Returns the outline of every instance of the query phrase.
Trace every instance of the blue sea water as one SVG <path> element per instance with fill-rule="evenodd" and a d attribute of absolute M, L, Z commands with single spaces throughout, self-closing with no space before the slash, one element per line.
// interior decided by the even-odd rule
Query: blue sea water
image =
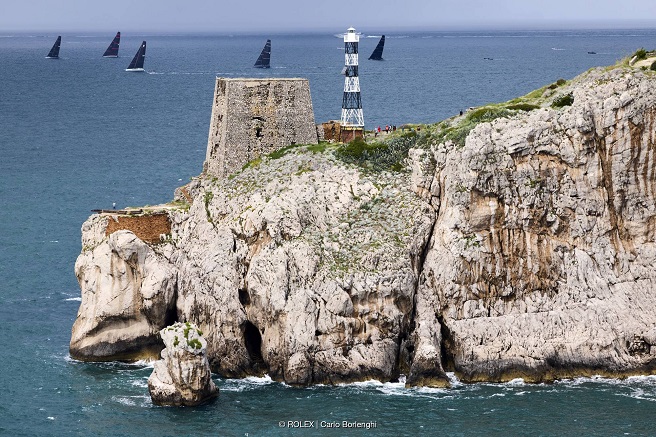
<path fill-rule="evenodd" d="M 526 385 L 519 381 L 506 384 L 455 384 L 451 390 L 405 389 L 401 384 L 372 382 L 333 387 L 292 388 L 266 379 L 227 380 L 215 375 L 221 394 L 217 401 L 197 409 L 158 408 L 151 404 L 146 384 L 151 368 L 148 364 L 80 363 L 68 358 L 68 341 L 81 296 L 72 267 L 80 250 L 80 227 L 92 209 L 155 204 L 171 200 L 174 189 L 202 171 L 215 77 L 304 77 L 310 80 L 316 122 L 339 119 L 343 85 L 343 42 L 332 35 L 139 35 L 123 33 L 120 59 L 103 59 L 101 55 L 114 34 L 64 34 L 59 61 L 44 59 L 57 35 L 0 34 L 0 327 L 0 435 L 229 435 L 656 435 L 656 377 L 638 377 L 625 380 L 579 379 L 544 385 Z M 641 47 L 656 48 L 656 30 L 605 31 L 455 32 L 388 34 L 382 63 L 365 60 L 378 42 L 378 35 L 364 35 L 360 42 L 362 98 L 367 129 L 380 125 L 438 121 L 469 107 L 513 98 L 561 78 L 569 79 L 595 65 L 610 65 Z M 149 41 L 144 74 L 128 73 L 124 70 L 143 39 Z M 251 68 L 268 36 L 272 39 L 272 69 L 258 70 Z M 375 422 L 376 427 L 368 430 L 341 427 L 342 422 Z M 314 421 L 313 428 L 289 428 L 289 421 Z M 340 424 L 340 428 L 321 427 L 321 422 Z"/>

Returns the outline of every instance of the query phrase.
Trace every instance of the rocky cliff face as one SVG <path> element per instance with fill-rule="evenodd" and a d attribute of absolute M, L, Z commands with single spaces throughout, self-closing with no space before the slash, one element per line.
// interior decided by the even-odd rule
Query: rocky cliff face
<path fill-rule="evenodd" d="M 501 381 L 521 376 L 534 382 L 573 375 L 651 373 L 656 365 L 656 149 L 655 145 L 656 75 L 631 69 L 593 70 L 560 87 L 542 92 L 540 106 L 507 111 L 501 117 L 474 126 L 462 143 L 455 139 L 456 125 L 472 118 L 455 118 L 440 136 L 409 153 L 408 171 L 378 172 L 342 163 L 326 145 L 297 147 L 274 153 L 222 181 L 202 176 L 184 189 L 185 196 L 194 199 L 189 210 L 170 211 L 171 236 L 160 244 L 143 244 L 127 230 L 104 237 L 103 217 L 92 216 L 83 227 L 83 252 L 75 265 L 84 298 L 72 334 L 71 355 L 83 359 L 118 359 L 158 342 L 157 331 L 170 323 L 170 308 L 175 307 L 175 319 L 194 321 L 204 333 L 212 370 L 234 377 L 265 373 L 291 384 L 333 383 L 374 378 L 388 381 L 406 373 L 408 385 L 447 385 L 445 370 L 451 370 L 467 381 Z M 560 104 L 570 92 L 574 103 Z"/>

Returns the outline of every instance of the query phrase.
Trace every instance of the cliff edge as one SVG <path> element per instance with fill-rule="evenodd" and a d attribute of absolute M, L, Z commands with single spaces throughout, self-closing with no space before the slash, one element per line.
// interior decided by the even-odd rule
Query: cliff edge
<path fill-rule="evenodd" d="M 158 331 L 176 320 L 190 320 L 204 332 L 211 369 L 229 378 L 268 373 L 274 379 L 293 384 L 334 383 L 368 379 L 393 380 L 405 373 L 409 385 L 448 386 L 447 371 L 454 371 L 463 381 L 503 381 L 519 377 L 534 381 L 593 374 L 618 376 L 654 372 L 656 365 L 656 74 L 620 66 L 589 71 L 569 82 L 561 81 L 508 103 L 483 107 L 417 131 L 399 132 L 382 144 L 292 146 L 259 158 L 223 180 L 203 175 L 176 192 L 177 206 L 166 208 L 171 230 L 157 242 L 144 242 L 128 229 L 108 233 L 108 215 L 94 215 L 83 225 L 83 250 L 75 266 L 83 300 L 72 332 L 71 357 L 89 361 L 135 358 L 149 353 L 158 342 Z"/>

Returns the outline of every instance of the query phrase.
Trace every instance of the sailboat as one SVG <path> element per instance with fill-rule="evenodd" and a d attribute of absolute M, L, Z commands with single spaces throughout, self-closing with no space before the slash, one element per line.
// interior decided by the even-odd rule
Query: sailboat
<path fill-rule="evenodd" d="M 120 32 L 117 32 L 116 36 L 114 38 L 106 50 L 103 55 L 103 57 L 108 57 L 117 58 L 118 56 L 119 47 L 120 41 Z"/>
<path fill-rule="evenodd" d="M 371 55 L 368 59 L 371 60 L 383 60 L 382 56 L 385 40 L 385 35 L 382 35 L 382 36 L 376 47 Z"/>
<path fill-rule="evenodd" d="M 146 50 L 146 41 L 143 41 L 140 47 L 131 62 L 126 70 L 127 71 L 139 72 L 143 72 L 145 68 L 143 68 Z"/>
<path fill-rule="evenodd" d="M 58 36 L 55 42 L 50 51 L 46 57 L 48 59 L 57 59 L 59 58 L 59 54 L 61 43 L 61 36 Z"/>
<path fill-rule="evenodd" d="M 254 66 L 256 68 L 270 68 L 271 43 L 271 40 L 268 39 L 263 49 Z"/>

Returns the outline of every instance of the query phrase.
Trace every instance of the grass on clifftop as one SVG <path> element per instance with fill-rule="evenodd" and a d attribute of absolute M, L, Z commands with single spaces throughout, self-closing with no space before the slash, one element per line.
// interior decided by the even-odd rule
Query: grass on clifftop
<path fill-rule="evenodd" d="M 332 153 L 338 159 L 345 163 L 358 166 L 366 171 L 378 172 L 383 171 L 399 172 L 405 169 L 409 149 L 414 148 L 427 149 L 434 145 L 450 142 L 457 148 L 464 148 L 466 138 L 477 125 L 508 117 L 542 108 L 551 108 L 557 110 L 574 104 L 574 95 L 568 86 L 570 82 L 564 79 L 559 79 L 555 82 L 503 103 L 491 104 L 471 109 L 464 114 L 433 124 L 426 125 L 416 124 L 408 124 L 389 134 L 380 135 L 374 138 L 359 139 L 343 144 L 322 143 L 302 146 L 306 152 L 319 153 Z M 644 62 L 656 57 L 656 52 L 639 49 L 629 57 L 621 60 L 616 64 L 605 69 L 630 68 L 630 60 L 634 58 Z M 265 156 L 266 159 L 277 159 L 291 153 L 302 145 L 289 145 Z M 261 165 L 262 158 L 258 158 L 244 165 L 243 170 Z M 656 71 L 656 59 L 647 66 L 633 67 Z"/>

